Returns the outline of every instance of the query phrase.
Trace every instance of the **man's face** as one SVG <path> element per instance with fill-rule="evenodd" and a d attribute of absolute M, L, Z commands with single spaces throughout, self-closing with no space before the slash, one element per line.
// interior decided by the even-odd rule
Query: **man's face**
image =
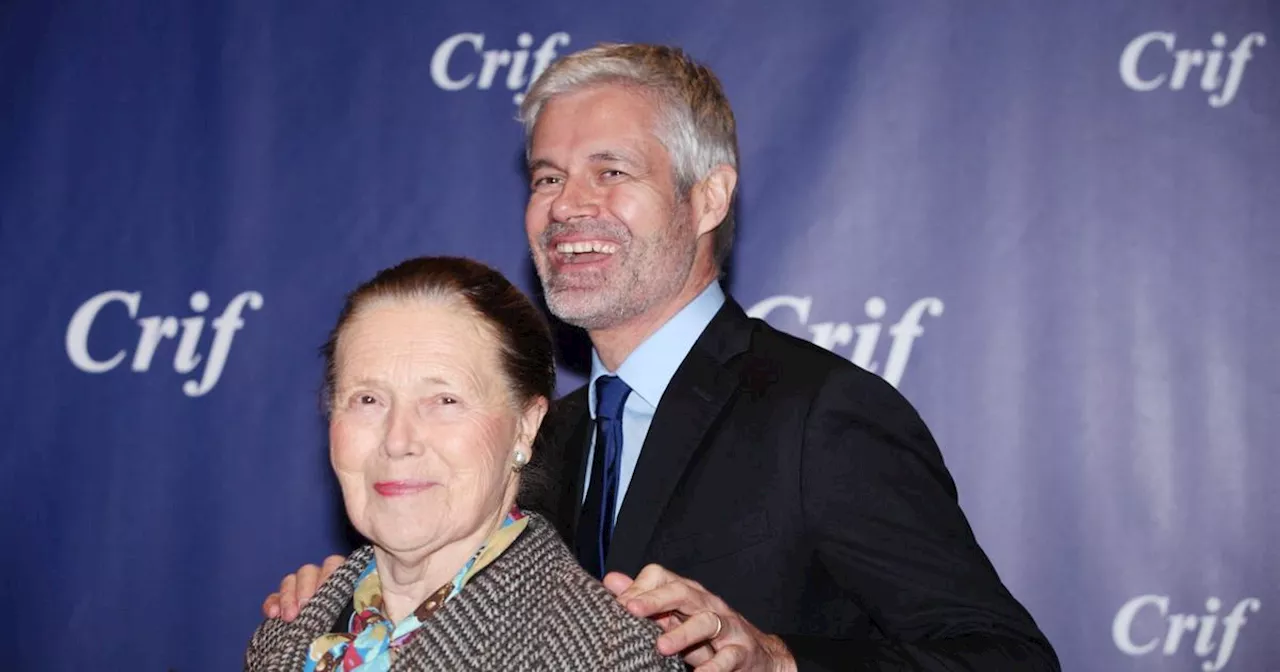
<path fill-rule="evenodd" d="M 697 249 L 697 232 L 687 204 L 677 196 L 670 156 L 655 134 L 659 110 L 652 101 L 629 87 L 604 85 L 556 97 L 545 105 L 533 132 L 530 159 L 532 190 L 526 211 L 526 229 L 532 254 L 551 312 L 566 322 L 590 330 L 610 329 L 677 298 L 689 276 Z"/>

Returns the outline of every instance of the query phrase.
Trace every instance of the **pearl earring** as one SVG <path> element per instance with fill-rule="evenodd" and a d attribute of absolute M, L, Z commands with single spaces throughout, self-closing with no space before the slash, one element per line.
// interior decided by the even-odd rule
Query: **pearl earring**
<path fill-rule="evenodd" d="M 514 461 L 513 470 L 518 471 L 524 467 L 527 459 L 525 455 L 521 450 L 514 453 Z"/>

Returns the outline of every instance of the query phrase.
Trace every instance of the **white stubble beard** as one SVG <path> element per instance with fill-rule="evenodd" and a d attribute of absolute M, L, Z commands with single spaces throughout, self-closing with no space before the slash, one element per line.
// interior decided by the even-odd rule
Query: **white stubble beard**
<path fill-rule="evenodd" d="M 571 228 L 554 222 L 539 239 L 540 252 L 533 255 L 548 306 L 553 315 L 566 323 L 588 330 L 610 329 L 647 312 L 655 306 L 678 295 L 689 277 L 696 255 L 696 238 L 690 230 L 687 204 L 678 204 L 672 215 L 672 220 L 655 239 L 636 238 L 622 225 L 600 222 L 588 227 L 576 226 L 572 229 L 611 231 L 619 241 L 619 249 L 613 256 L 613 269 L 592 271 L 586 282 L 569 283 L 563 278 L 552 275 L 550 258 L 555 252 L 550 246 L 550 237 Z"/>

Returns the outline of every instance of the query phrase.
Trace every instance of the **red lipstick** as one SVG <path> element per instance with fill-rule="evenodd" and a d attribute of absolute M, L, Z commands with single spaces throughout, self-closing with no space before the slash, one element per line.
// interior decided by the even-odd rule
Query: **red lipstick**
<path fill-rule="evenodd" d="M 432 482 L 417 480 L 399 480 L 397 481 L 379 481 L 374 484 L 375 491 L 382 496 L 387 497 L 405 496 L 419 493 L 436 485 Z"/>

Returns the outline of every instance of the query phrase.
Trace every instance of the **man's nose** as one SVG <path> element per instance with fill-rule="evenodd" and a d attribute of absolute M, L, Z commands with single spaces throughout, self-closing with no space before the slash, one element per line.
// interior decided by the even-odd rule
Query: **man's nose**
<path fill-rule="evenodd" d="M 598 217 L 600 211 L 599 204 L 599 191 L 585 179 L 577 178 L 566 178 L 562 188 L 551 204 L 551 212 L 554 219 L 558 221 L 572 221 L 578 219 Z"/>

